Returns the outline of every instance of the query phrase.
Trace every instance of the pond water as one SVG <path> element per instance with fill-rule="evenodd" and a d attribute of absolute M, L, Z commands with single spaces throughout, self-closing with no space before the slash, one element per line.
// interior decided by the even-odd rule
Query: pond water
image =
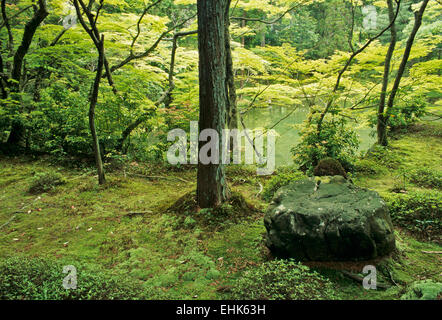
<path fill-rule="evenodd" d="M 306 118 L 308 113 L 308 109 L 298 109 L 279 123 L 274 129 L 279 135 L 276 140 L 276 144 L 275 149 L 276 153 L 275 158 L 276 166 L 287 165 L 293 163 L 292 155 L 290 150 L 300 141 L 299 130 L 292 125 L 301 124 Z M 270 127 L 288 115 L 294 109 L 286 107 L 278 107 L 275 106 L 267 108 L 254 108 L 243 115 L 245 126 L 250 129 Z M 376 138 L 369 135 L 374 129 L 367 127 L 357 128 L 356 131 L 361 142 L 359 152 L 365 151 L 376 142 Z"/>

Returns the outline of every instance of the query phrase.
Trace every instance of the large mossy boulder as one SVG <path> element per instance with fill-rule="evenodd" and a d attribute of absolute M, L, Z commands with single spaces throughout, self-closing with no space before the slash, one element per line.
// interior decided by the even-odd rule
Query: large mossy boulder
<path fill-rule="evenodd" d="M 376 192 L 355 186 L 340 176 L 299 180 L 279 189 L 276 193 L 265 216 L 264 220 L 267 231 L 266 243 L 273 254 L 279 257 L 289 257 L 306 261 L 336 261 L 367 260 L 387 255 L 395 249 L 395 241 L 392 223 L 385 203 Z"/>

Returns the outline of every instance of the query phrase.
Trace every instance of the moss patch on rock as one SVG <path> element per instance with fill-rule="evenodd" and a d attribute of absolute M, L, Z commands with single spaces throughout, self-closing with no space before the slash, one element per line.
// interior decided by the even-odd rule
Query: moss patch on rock
<path fill-rule="evenodd" d="M 347 174 L 345 170 L 339 161 L 335 159 L 331 158 L 326 158 L 321 160 L 315 168 L 314 167 L 313 174 L 316 176 L 337 176 L 339 175 L 344 177 L 347 178 Z"/>

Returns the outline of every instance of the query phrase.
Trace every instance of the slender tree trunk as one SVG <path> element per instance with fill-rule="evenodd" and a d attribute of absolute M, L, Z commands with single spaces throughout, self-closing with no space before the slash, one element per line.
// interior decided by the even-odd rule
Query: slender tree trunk
<path fill-rule="evenodd" d="M 245 74 L 245 70 L 243 69 L 241 69 L 241 73 L 240 88 L 243 89 L 245 85 L 245 80 L 244 82 Z M 241 47 L 244 48 L 245 48 L 245 36 L 242 36 L 241 39 Z M 245 28 L 247 23 L 245 19 L 241 21 L 241 27 L 244 28 Z M 245 10 L 243 13 L 243 18 L 246 18 L 247 15 Z M 241 93 L 240 98 L 241 101 L 243 97 Z"/>
<path fill-rule="evenodd" d="M 169 108 L 171 103 L 173 102 L 172 93 L 175 87 L 174 78 L 174 72 L 176 53 L 178 46 L 178 39 L 185 36 L 197 34 L 198 30 L 193 30 L 191 31 L 179 32 L 174 35 L 173 40 L 169 73 L 169 87 L 161 97 L 154 103 L 157 108 L 163 102 L 165 108 Z M 127 151 L 127 146 L 125 146 L 125 142 L 133 131 L 134 130 L 145 121 L 152 115 L 154 111 L 150 111 L 143 114 L 127 126 L 127 127 L 122 133 L 122 135 L 117 146 L 117 150 L 119 150 L 126 154 Z"/>
<path fill-rule="evenodd" d="M 421 5 L 419 11 L 415 13 L 415 22 L 412 30 L 407 41 L 405 49 L 400 66 L 399 67 L 389 98 L 387 103 L 386 120 L 390 117 L 391 112 L 393 108 L 395 98 L 397 94 L 401 80 L 407 64 L 411 51 L 416 35 L 422 23 L 423 15 L 429 1 L 430 0 L 424 0 Z M 387 140 L 385 140 L 385 145 L 387 145 Z"/>
<path fill-rule="evenodd" d="M 99 53 L 97 69 L 95 78 L 91 92 L 90 100 L 89 117 L 89 124 L 92 138 L 94 154 L 95 159 L 97 168 L 99 184 L 105 184 L 105 175 L 101 155 L 99 141 L 95 125 L 95 109 L 97 102 L 98 98 L 99 88 L 101 77 L 103 72 L 104 64 L 104 40 L 103 35 L 99 42 L 98 53 Z"/>
<path fill-rule="evenodd" d="M 266 33 L 267 29 L 265 24 L 263 24 L 261 28 L 260 43 L 261 41 L 260 45 L 261 47 L 265 47 L 266 45 Z"/>
<path fill-rule="evenodd" d="M 380 101 L 378 109 L 377 118 L 377 138 L 378 144 L 383 145 L 387 145 L 387 120 L 384 114 L 385 105 L 388 86 L 390 69 L 391 61 L 393 55 L 397 40 L 397 35 L 396 28 L 394 20 L 395 16 L 392 0 L 387 0 L 388 6 L 389 19 L 392 24 L 390 30 L 390 44 L 385 58 L 383 79 L 382 88 L 380 96 Z"/>
<path fill-rule="evenodd" d="M 106 59 L 104 49 L 104 36 L 99 33 L 96 24 L 98 18 L 98 14 L 104 2 L 100 2 L 100 5 L 97 10 L 97 16 L 94 16 L 91 12 L 92 0 L 87 7 L 82 0 L 74 0 L 73 3 L 77 12 L 77 16 L 84 30 L 88 33 L 96 48 L 98 53 L 98 60 L 96 73 L 94 82 L 92 86 L 89 99 L 90 103 L 88 118 L 89 116 L 89 125 L 91 133 L 93 149 L 98 173 L 98 180 L 100 185 L 105 183 L 105 176 L 101 154 L 99 141 L 95 124 L 95 110 L 98 98 L 99 89 L 100 83 L 104 68 L 106 67 Z M 83 18 L 80 5 L 89 22 L 90 29 Z M 109 85 L 112 85 L 111 81 Z"/>
<path fill-rule="evenodd" d="M 229 129 L 237 129 L 238 127 L 237 97 L 236 93 L 234 72 L 232 54 L 230 40 L 230 30 L 229 32 L 230 22 L 229 17 L 230 16 L 226 15 L 225 29 L 226 49 L 226 85 L 228 98 L 227 117 L 227 124 Z"/>
<path fill-rule="evenodd" d="M 238 129 L 239 124 L 238 123 L 237 98 L 235 84 L 235 79 L 233 65 L 232 53 L 230 39 L 230 22 L 229 15 L 226 15 L 225 29 L 226 47 L 226 90 L 228 98 L 227 115 L 227 127 L 231 130 Z M 238 138 L 234 135 L 231 135 L 229 142 L 229 149 L 231 153 L 231 156 L 233 156 L 234 146 L 234 141 Z"/>
<path fill-rule="evenodd" d="M 199 60 L 200 109 L 199 126 L 200 132 L 206 129 L 213 129 L 217 131 L 220 138 L 216 150 L 211 150 L 218 153 L 218 163 L 203 164 L 200 159 L 198 164 L 197 187 L 197 199 L 199 207 L 203 208 L 216 207 L 229 198 L 229 192 L 226 181 L 224 167 L 221 163 L 222 131 L 225 127 L 226 121 L 226 111 L 228 100 L 226 89 L 226 38 L 225 25 L 231 0 L 198 0 L 197 4 L 198 16 L 198 38 Z M 199 151 L 205 144 L 205 142 L 199 141 Z"/>

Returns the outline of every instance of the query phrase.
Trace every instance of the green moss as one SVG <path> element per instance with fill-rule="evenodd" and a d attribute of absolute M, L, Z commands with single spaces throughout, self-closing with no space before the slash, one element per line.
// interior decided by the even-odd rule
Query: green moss
<path fill-rule="evenodd" d="M 193 191 L 188 193 L 179 199 L 171 206 L 167 210 L 167 212 L 173 215 L 173 224 L 174 228 L 180 228 L 191 229 L 195 227 L 203 229 L 222 229 L 232 224 L 242 222 L 240 221 L 251 219 L 256 216 L 257 210 L 250 204 L 246 200 L 240 193 L 235 192 L 231 192 L 230 198 L 219 206 L 215 208 L 208 208 L 200 209 L 197 204 L 196 193 Z"/>
<path fill-rule="evenodd" d="M 144 290 L 140 283 L 99 269 L 95 266 L 74 262 L 74 265 L 67 262 L 63 263 L 50 260 L 37 258 L 12 257 L 4 260 L 0 263 L 0 299 L 41 300 L 63 300 L 104 299 L 108 300 L 113 299 L 145 299 L 149 297 L 149 292 Z M 68 275 L 63 272 L 65 265 L 72 265 L 75 269 L 76 288 L 72 289 L 65 289 L 63 285 L 64 278 Z M 72 276 L 72 268 L 68 274 Z"/>
<path fill-rule="evenodd" d="M 339 161 L 335 159 L 331 158 L 326 158 L 319 161 L 318 165 L 314 168 L 313 173 L 316 176 L 333 176 L 340 175 L 344 177 L 344 178 L 348 178 L 346 172 Z"/>
<path fill-rule="evenodd" d="M 366 175 L 373 175 L 371 176 L 382 174 L 384 174 L 389 171 L 383 166 L 379 164 L 375 161 L 371 159 L 359 159 L 355 164 L 355 171 L 357 174 Z"/>
<path fill-rule="evenodd" d="M 426 191 L 414 191 L 407 194 L 395 194 L 383 195 L 387 203 L 393 223 L 410 231 L 424 239 L 429 240 L 441 240 L 440 236 L 442 232 L 442 196 L 441 192 L 428 190 Z"/>
<path fill-rule="evenodd" d="M 235 282 L 232 291 L 232 295 L 235 299 L 280 300 L 334 299 L 339 295 L 334 291 L 332 283 L 327 279 L 316 272 L 311 270 L 306 266 L 291 260 L 274 260 L 263 264 L 258 267 L 247 270 L 243 273 L 242 277 Z"/>
<path fill-rule="evenodd" d="M 103 187 L 98 186 L 93 167 L 80 170 L 52 165 L 48 159 L 28 160 L 21 158 L 0 158 L 0 259 L 12 256 L 36 257 L 77 263 L 108 270 L 112 275 L 125 277 L 130 282 L 140 283 L 148 298 L 161 299 L 205 299 L 233 298 L 229 288 L 249 270 L 258 269 L 270 258 L 263 242 L 264 227 L 262 217 L 268 203 L 257 196 L 260 189 L 259 183 L 264 184 L 265 190 L 278 189 L 278 183 L 289 182 L 301 176 L 292 168 L 280 168 L 274 177 L 255 177 L 254 172 L 245 167 L 229 168 L 227 178 L 231 189 L 245 198 L 238 203 L 246 203 L 256 209 L 251 213 L 236 215 L 241 205 L 229 204 L 224 208 L 228 214 L 219 223 L 213 220 L 211 226 L 204 225 L 197 215 L 181 213 L 180 217 L 166 211 L 182 197 L 195 189 L 196 170 L 165 171 L 162 167 L 135 167 L 125 172 L 116 171 L 107 173 L 108 184 Z M 435 253 L 442 250 L 438 244 L 417 239 L 412 234 L 396 229 L 396 242 L 398 251 L 379 272 L 380 281 L 392 285 L 388 290 L 365 290 L 360 283 L 343 276 L 341 272 L 329 267 L 315 270 L 330 281 L 344 299 L 399 299 L 405 292 L 405 288 L 418 279 L 431 279 L 435 282 L 441 282 L 440 263 Z M 442 151 L 441 139 L 424 130 L 397 137 L 388 150 L 398 162 L 389 168 L 384 161 L 368 160 L 379 165 L 380 173 L 358 172 L 352 178 L 356 184 L 373 189 L 387 196 L 401 170 L 410 171 L 423 167 L 432 172 L 439 170 Z M 29 194 L 28 190 L 35 172 L 58 171 L 66 180 L 66 184 L 57 186 L 56 191 L 37 195 Z M 424 191 L 423 186 L 407 179 L 407 192 Z M 189 215 L 186 227 L 181 226 Z"/>
<path fill-rule="evenodd" d="M 294 181 L 302 179 L 307 177 L 303 173 L 291 167 L 285 167 L 281 168 L 278 168 L 275 175 L 268 181 L 266 183 L 263 189 L 262 196 L 261 196 L 264 200 L 269 201 L 272 199 L 277 190 L 286 185 Z"/>
<path fill-rule="evenodd" d="M 420 187 L 428 188 L 432 188 L 442 190 L 442 171 L 436 169 L 422 168 L 418 169 L 414 170 L 410 173 L 409 178 L 411 182 Z"/>
<path fill-rule="evenodd" d="M 413 283 L 407 291 L 401 298 L 403 300 L 436 300 L 441 298 L 442 294 L 442 283 L 438 282 L 434 282 L 430 280 L 423 280 L 425 281 L 420 281 Z"/>

